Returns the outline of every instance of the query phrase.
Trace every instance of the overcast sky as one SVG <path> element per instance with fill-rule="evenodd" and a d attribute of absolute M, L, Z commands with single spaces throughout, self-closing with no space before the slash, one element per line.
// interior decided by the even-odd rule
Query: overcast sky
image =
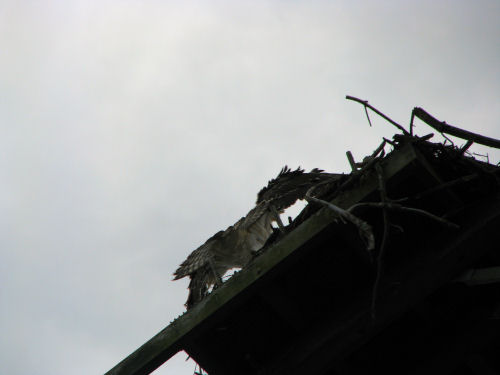
<path fill-rule="evenodd" d="M 0 5 L 0 365 L 2 373 L 13 375 L 103 374 L 183 312 L 188 280 L 171 282 L 171 274 L 186 256 L 212 234 L 232 224 L 253 206 L 257 191 L 285 164 L 341 172 L 349 170 L 344 151 L 351 150 L 358 160 L 375 150 L 382 136 L 391 137 L 397 129 L 372 115 L 373 128 L 369 128 L 361 105 L 343 99 L 347 93 L 364 99 L 406 127 L 412 108 L 419 105 L 439 119 L 468 130 L 500 139 L 500 1 L 200 1 L 35 1 L 3 0 Z M 191 375 L 195 367 L 181 353 L 154 374 Z M 499 151 L 476 147 L 473 151 L 489 154 L 490 160 L 499 162 Z M 416 134 L 425 135 L 433 130 L 418 122 Z"/>

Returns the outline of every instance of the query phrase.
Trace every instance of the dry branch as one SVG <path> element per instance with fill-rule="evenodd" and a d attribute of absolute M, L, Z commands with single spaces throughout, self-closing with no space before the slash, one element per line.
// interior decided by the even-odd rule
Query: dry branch
<path fill-rule="evenodd" d="M 403 206 L 397 203 L 391 202 L 384 203 L 380 202 L 368 202 L 364 203 L 359 203 L 352 206 L 346 211 L 351 212 L 360 207 L 385 208 L 396 211 L 413 213 L 422 216 L 424 216 L 432 220 L 437 222 L 442 225 L 451 229 L 459 229 L 460 227 L 456 224 L 423 210 L 414 208 L 408 207 Z"/>
<path fill-rule="evenodd" d="M 459 152 L 462 156 L 470 147 L 474 142 L 470 140 L 468 140 L 465 145 L 460 148 Z"/>
<path fill-rule="evenodd" d="M 500 149 L 500 140 L 484 136 L 468 131 L 461 129 L 451 125 L 445 123 L 438 120 L 428 113 L 423 109 L 419 107 L 415 107 L 412 112 L 413 114 L 428 125 L 442 133 L 448 134 L 463 139 L 467 140 L 487 146 Z"/>
<path fill-rule="evenodd" d="M 383 141 L 371 155 L 372 159 L 373 158 L 377 157 L 380 152 L 382 152 L 387 142 L 387 141 L 385 138 Z"/>
<path fill-rule="evenodd" d="M 352 172 L 350 176 L 339 188 L 340 191 L 348 188 L 359 179 L 364 172 L 370 169 L 377 160 L 377 155 L 385 148 L 386 141 L 384 140 L 377 148 L 368 159 L 368 162 L 363 162 L 362 165 L 363 165 L 361 169 Z"/>
<path fill-rule="evenodd" d="M 350 165 L 353 172 L 357 170 L 357 168 L 356 163 L 352 154 L 349 150 L 348 152 L 347 150 L 346 155 Z"/>
<path fill-rule="evenodd" d="M 404 127 L 397 123 L 381 112 L 369 104 L 368 105 L 368 101 L 360 99 L 347 95 L 346 98 L 348 100 L 352 100 L 357 102 L 363 105 L 369 121 L 371 127 L 371 122 L 370 122 L 366 108 L 370 109 L 379 115 L 402 131 L 402 132 L 407 135 L 411 135 L 410 134 Z"/>
<path fill-rule="evenodd" d="M 382 209 L 383 217 L 383 233 L 379 252 L 377 258 L 377 263 L 376 276 L 372 291 L 371 310 L 371 316 L 372 320 L 375 320 L 376 314 L 376 304 L 378 293 L 380 283 L 383 269 L 383 258 L 385 254 L 385 250 L 388 236 L 389 232 L 389 221 L 387 205 L 388 200 L 386 192 L 385 183 L 383 176 L 383 172 L 380 164 L 376 164 L 375 167 L 377 173 L 380 197 L 383 205 Z"/>
<path fill-rule="evenodd" d="M 335 212 L 343 222 L 348 221 L 355 225 L 358 229 L 359 233 L 365 244 L 368 251 L 372 251 L 375 246 L 375 239 L 372 228 L 368 223 L 360 219 L 351 213 L 331 203 L 311 196 L 310 193 L 313 188 L 311 188 L 306 194 L 304 199 L 309 202 L 314 202 L 324 206 Z"/>

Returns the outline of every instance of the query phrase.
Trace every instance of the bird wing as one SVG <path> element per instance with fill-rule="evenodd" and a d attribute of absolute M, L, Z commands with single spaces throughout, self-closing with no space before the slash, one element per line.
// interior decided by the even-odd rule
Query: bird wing
<path fill-rule="evenodd" d="M 174 273 L 174 280 L 180 279 L 193 273 L 208 263 L 208 260 L 211 255 L 211 249 L 222 237 L 225 231 L 219 231 L 207 240 L 206 242 L 190 253 L 188 257 L 181 264 L 178 268 Z"/>
<path fill-rule="evenodd" d="M 309 172 L 305 172 L 300 167 L 295 170 L 291 170 L 288 166 L 284 166 L 279 173 L 277 177 L 269 181 L 267 186 L 260 190 L 257 197 L 257 205 L 262 202 L 269 201 L 275 208 L 279 212 L 291 206 L 299 199 L 303 199 L 307 191 L 313 186 L 322 183 L 326 181 L 340 178 L 341 174 L 337 174 L 325 173 L 323 170 L 315 168 Z"/>
<path fill-rule="evenodd" d="M 238 266 L 240 262 L 237 255 L 234 254 L 240 241 L 240 233 L 241 225 L 245 218 L 241 218 L 234 225 L 230 226 L 224 230 L 218 232 L 211 237 L 203 244 L 192 252 L 183 262 L 174 273 L 174 280 L 176 280 L 192 274 L 198 270 L 208 265 L 210 259 L 212 259 L 219 275 L 223 275 L 228 269 Z"/>

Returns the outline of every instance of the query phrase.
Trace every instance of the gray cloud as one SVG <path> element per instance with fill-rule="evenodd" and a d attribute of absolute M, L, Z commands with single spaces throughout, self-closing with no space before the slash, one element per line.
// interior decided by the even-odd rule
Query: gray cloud
<path fill-rule="evenodd" d="M 369 1 L 259 2 L 146 2 L 109 0 L 97 2 L 4 2 L 0 9 L 0 124 L 1 223 L 0 278 L 0 361 L 6 374 L 78 374 L 103 373 L 151 337 L 183 311 L 187 281 L 170 282 L 172 270 L 195 248 L 214 232 L 228 226 L 250 209 L 256 193 L 283 165 L 324 168 L 336 172 L 349 170 L 344 152 L 349 149 L 360 159 L 377 146 L 382 136 L 390 137 L 395 129 L 373 115 L 374 127 L 369 129 L 361 106 L 343 99 L 347 93 L 365 98 L 398 122 L 408 124 L 411 108 L 419 105 L 446 122 L 499 139 L 500 68 L 498 1 L 373 2 Z M 181 354 L 158 370 L 158 374 L 191 374 L 194 365 Z M 477 147 L 476 152 L 488 152 L 492 160 L 499 161 L 499 151 Z M 427 134 L 432 130 L 418 123 L 417 134 Z"/>

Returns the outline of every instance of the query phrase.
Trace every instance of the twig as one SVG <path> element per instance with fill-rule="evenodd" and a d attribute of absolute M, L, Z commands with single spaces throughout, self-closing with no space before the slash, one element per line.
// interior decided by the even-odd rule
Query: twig
<path fill-rule="evenodd" d="M 384 140 L 371 155 L 365 157 L 362 162 L 358 162 L 354 165 L 359 168 L 362 168 L 366 166 L 376 159 L 379 153 L 381 153 L 381 157 L 385 156 L 384 150 L 384 146 L 385 148 L 386 141 Z"/>
<path fill-rule="evenodd" d="M 468 140 L 465 145 L 460 148 L 459 153 L 461 155 L 462 155 L 471 147 L 474 142 L 470 140 Z"/>
<path fill-rule="evenodd" d="M 454 229 L 459 229 L 460 227 L 456 224 L 423 210 L 403 206 L 397 203 L 391 202 L 384 203 L 378 202 L 367 202 L 363 203 L 359 203 L 352 206 L 346 211 L 351 212 L 360 207 L 385 208 L 392 210 L 403 212 L 408 212 L 424 216 L 437 222 L 449 228 Z"/>
<path fill-rule="evenodd" d="M 369 115 L 366 104 L 364 107 L 364 108 L 367 119 L 369 123 L 370 127 L 372 127 L 372 125 Z"/>
<path fill-rule="evenodd" d="M 384 139 L 383 141 L 372 154 L 371 157 L 376 157 L 384 148 L 387 141 L 384 137 Z"/>
<path fill-rule="evenodd" d="M 383 221 L 383 231 L 382 238 L 377 258 L 376 269 L 376 275 L 372 290 L 371 309 L 371 316 L 373 322 L 376 318 L 376 306 L 383 270 L 384 263 L 383 263 L 389 231 L 390 222 L 388 212 L 389 209 L 408 212 L 428 217 L 441 224 L 451 228 L 458 229 L 459 226 L 423 210 L 413 208 L 405 207 L 399 204 L 395 203 L 388 199 L 385 184 L 382 168 L 378 162 L 375 166 L 378 178 L 378 184 L 381 201 L 380 203 L 361 203 L 353 206 L 347 211 L 351 212 L 356 207 L 365 206 L 374 207 L 378 207 L 382 209 Z M 423 193 L 429 194 L 429 191 Z"/>
<path fill-rule="evenodd" d="M 419 141 L 426 141 L 430 139 L 434 136 L 434 133 L 430 133 L 424 136 L 420 137 L 419 136 Z"/>
<path fill-rule="evenodd" d="M 383 138 L 385 142 L 389 143 L 391 146 L 395 147 L 396 144 L 390 140 L 384 137 L 385 138 Z"/>
<path fill-rule="evenodd" d="M 357 170 L 356 162 L 355 161 L 351 152 L 347 150 L 346 155 L 350 165 L 353 172 Z"/>
<path fill-rule="evenodd" d="M 381 199 L 382 203 L 386 204 L 388 200 L 386 192 L 384 179 L 383 176 L 383 172 L 381 167 L 380 164 L 375 164 L 375 169 L 377 173 L 378 179 L 378 186 Z M 382 208 L 385 209 L 385 208 L 386 207 Z"/>
<path fill-rule="evenodd" d="M 359 233 L 365 244 L 368 251 L 372 251 L 375 246 L 375 240 L 372 228 L 368 223 L 360 219 L 351 213 L 329 202 L 310 196 L 310 192 L 311 192 L 313 188 L 310 188 L 307 192 L 305 196 L 305 200 L 309 202 L 314 202 L 322 205 L 328 208 L 337 213 L 342 221 L 348 221 L 355 225 L 358 229 Z"/>
<path fill-rule="evenodd" d="M 428 113 L 423 109 L 419 107 L 415 107 L 412 112 L 412 115 L 414 115 L 420 119 L 428 125 L 442 133 L 445 133 L 459 138 L 468 140 L 484 145 L 495 148 L 500 148 L 500 140 L 484 136 L 465 130 L 458 128 L 440 121 L 435 118 Z"/>
<path fill-rule="evenodd" d="M 345 181 L 337 190 L 341 191 L 352 185 L 353 183 L 357 181 L 364 172 L 370 169 L 373 164 L 377 161 L 376 155 L 384 148 L 385 144 L 385 139 L 377 148 L 372 154 L 369 161 L 362 167 L 362 169 L 352 172 L 350 178 Z"/>
<path fill-rule="evenodd" d="M 448 141 L 449 141 L 452 146 L 454 146 L 454 142 L 449 138 L 442 132 L 441 131 L 441 135 Z"/>
<path fill-rule="evenodd" d="M 413 111 L 412 111 L 410 123 L 410 135 L 413 136 L 413 135 L 414 119 L 415 115 Z"/>
<path fill-rule="evenodd" d="M 382 202 L 384 206 L 382 207 L 383 221 L 383 233 L 380 247 L 377 259 L 376 277 L 374 283 L 372 292 L 371 311 L 371 316 L 373 322 L 376 316 L 376 304 L 380 282 L 383 271 L 383 258 L 385 254 L 386 245 L 389 231 L 389 222 L 387 206 L 386 204 L 388 200 L 387 198 L 384 179 L 383 176 L 383 172 L 380 164 L 376 164 L 375 167 L 378 177 L 379 191 Z"/>
<path fill-rule="evenodd" d="M 488 153 L 485 155 L 478 153 L 473 153 L 475 152 L 471 153 L 476 156 L 479 156 L 485 158 L 488 163 L 489 163 L 489 157 Z"/>
<path fill-rule="evenodd" d="M 402 132 L 407 135 L 411 135 L 410 134 L 404 127 L 397 123 L 381 112 L 369 104 L 368 105 L 368 101 L 359 99 L 358 98 L 347 95 L 346 98 L 348 100 L 352 100 L 357 102 L 363 105 L 365 108 L 366 113 L 368 114 L 366 108 L 370 109 L 379 115 L 402 131 Z"/>

